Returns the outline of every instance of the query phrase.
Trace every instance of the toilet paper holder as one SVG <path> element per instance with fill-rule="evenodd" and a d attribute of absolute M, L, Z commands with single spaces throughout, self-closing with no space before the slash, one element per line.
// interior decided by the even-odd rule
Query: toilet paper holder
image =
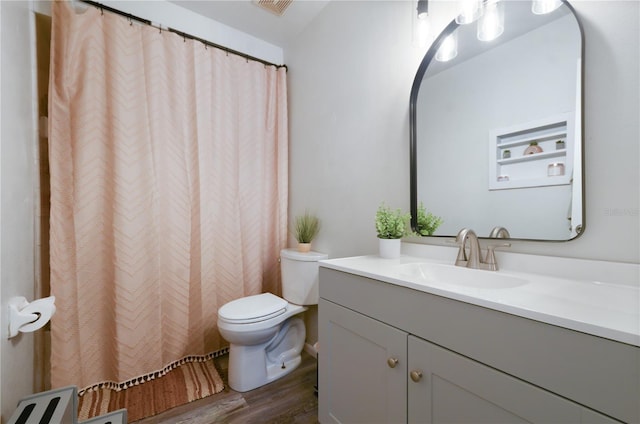
<path fill-rule="evenodd" d="M 8 306 L 9 310 L 9 330 L 8 339 L 17 336 L 19 332 L 32 332 L 41 328 L 50 320 L 56 309 L 55 304 L 55 295 L 29 302 L 22 296 L 10 298 Z"/>

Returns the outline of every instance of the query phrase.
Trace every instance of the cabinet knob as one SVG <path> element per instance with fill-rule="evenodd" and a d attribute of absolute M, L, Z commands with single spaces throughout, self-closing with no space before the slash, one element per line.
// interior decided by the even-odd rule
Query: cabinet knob
<path fill-rule="evenodd" d="M 410 372 L 410 378 L 415 382 L 419 382 L 423 376 L 422 371 L 418 370 L 414 370 Z"/>
<path fill-rule="evenodd" d="M 387 363 L 390 368 L 395 368 L 399 361 L 397 358 L 391 357 L 387 359 Z"/>

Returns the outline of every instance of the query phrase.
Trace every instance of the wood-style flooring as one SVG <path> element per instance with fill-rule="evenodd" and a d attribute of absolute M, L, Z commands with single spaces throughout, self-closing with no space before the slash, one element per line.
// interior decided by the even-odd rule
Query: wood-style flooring
<path fill-rule="evenodd" d="M 216 366 L 225 384 L 225 388 L 223 392 L 168 410 L 161 414 L 137 421 L 133 424 L 204 424 L 218 423 L 233 424 L 264 424 L 317 424 L 317 398 L 314 387 L 317 383 L 317 360 L 303 351 L 301 365 L 289 375 L 269 384 L 245 393 L 236 392 L 228 387 L 228 354 L 216 359 Z"/>

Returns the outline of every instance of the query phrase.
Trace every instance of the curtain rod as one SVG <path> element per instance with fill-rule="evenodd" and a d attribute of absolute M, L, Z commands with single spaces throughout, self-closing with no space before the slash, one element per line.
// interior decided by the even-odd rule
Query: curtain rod
<path fill-rule="evenodd" d="M 248 60 L 259 62 L 267 66 L 274 66 L 278 68 L 284 67 L 287 72 L 288 70 L 287 66 L 283 64 L 279 65 L 264 60 L 226 47 L 209 41 L 169 27 L 164 27 L 156 25 L 153 22 L 105 5 L 91 0 L 79 0 L 82 2 L 97 8 L 102 11 L 106 11 L 125 17 L 131 21 L 135 21 L 158 29 L 161 31 L 168 31 L 176 34 L 182 37 L 197 41 L 207 46 L 213 47 L 224 51 L 227 53 L 242 57 Z"/>

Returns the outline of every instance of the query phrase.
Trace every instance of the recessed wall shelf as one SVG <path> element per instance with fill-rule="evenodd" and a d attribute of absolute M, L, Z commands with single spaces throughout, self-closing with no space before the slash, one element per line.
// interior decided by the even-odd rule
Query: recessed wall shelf
<path fill-rule="evenodd" d="M 573 118 L 571 114 L 562 114 L 551 117 L 506 128 L 497 129 L 490 132 L 489 149 L 489 189 L 494 190 L 546 186 L 565 185 L 570 183 L 573 166 L 573 145 L 574 135 Z M 548 170 L 549 166 L 560 162 L 564 167 L 564 175 L 549 175 Z M 525 154 L 525 150 L 534 142 L 543 150 L 539 153 Z M 556 143 L 559 139 L 564 142 L 563 148 L 556 148 Z"/>
<path fill-rule="evenodd" d="M 523 155 L 519 157 L 512 157 L 505 159 L 498 159 L 497 163 L 501 165 L 511 164 L 521 162 L 540 160 L 545 158 L 564 157 L 566 156 L 566 149 L 565 149 L 548 152 L 544 152 L 530 155 Z"/>

